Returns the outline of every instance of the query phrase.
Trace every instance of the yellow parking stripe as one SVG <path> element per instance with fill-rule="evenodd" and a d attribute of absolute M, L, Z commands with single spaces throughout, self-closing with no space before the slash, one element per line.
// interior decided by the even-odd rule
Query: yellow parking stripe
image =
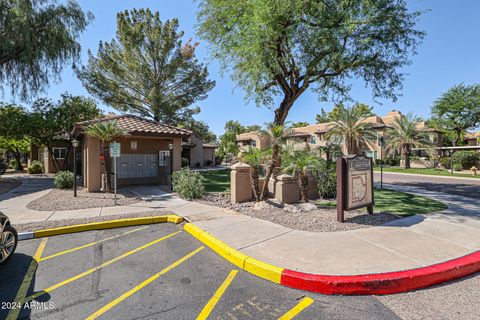
<path fill-rule="evenodd" d="M 104 263 L 100 265 L 90 269 L 75 276 L 65 280 L 47 288 L 32 295 L 28 297 L 26 301 L 29 301 L 35 299 L 40 296 L 46 293 L 49 293 L 63 286 L 81 278 L 93 273 L 94 272 L 107 266 L 124 258 L 153 245 L 169 238 L 180 233 L 182 231 L 177 231 L 166 236 L 153 241 L 139 247 L 123 254 Z"/>
<path fill-rule="evenodd" d="M 162 270 L 158 273 L 147 279 L 135 287 L 130 290 L 126 292 L 103 307 L 91 315 L 86 318 L 86 320 L 92 320 L 97 318 L 121 302 L 129 297 L 149 284 L 158 278 L 179 265 L 203 249 L 205 248 L 202 246 L 188 254 Z"/>
<path fill-rule="evenodd" d="M 315 301 L 309 297 L 305 297 L 294 307 L 278 319 L 281 320 L 288 320 L 292 319 L 297 315 Z"/>
<path fill-rule="evenodd" d="M 47 243 L 48 238 L 44 238 L 37 249 L 36 253 L 34 255 L 30 265 L 27 271 L 20 287 L 15 298 L 14 302 L 22 302 L 25 298 L 28 292 L 28 290 L 31 284 L 32 279 L 35 273 L 39 263 L 42 255 Z M 6 320 L 12 320 L 17 319 L 20 312 L 22 308 L 12 308 L 8 314 Z"/>
<path fill-rule="evenodd" d="M 128 231 L 124 233 L 120 234 L 93 242 L 67 250 L 42 258 L 41 259 L 40 261 L 44 261 L 47 260 L 63 255 L 83 249 L 89 247 L 93 246 L 100 243 L 118 238 L 122 236 L 142 230 L 147 228 L 150 226 L 145 226 L 143 227 Z"/>
<path fill-rule="evenodd" d="M 213 296 L 205 306 L 202 310 L 196 320 L 200 320 L 207 319 L 211 312 L 222 296 L 238 272 L 238 270 L 232 270 L 227 277 L 214 294 Z"/>

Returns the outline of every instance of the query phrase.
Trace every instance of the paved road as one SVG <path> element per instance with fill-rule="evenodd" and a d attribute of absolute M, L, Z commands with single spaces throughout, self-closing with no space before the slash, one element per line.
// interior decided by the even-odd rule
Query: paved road
<path fill-rule="evenodd" d="M 480 179 L 464 178 L 455 178 L 417 175 L 413 174 L 397 174 L 384 172 L 383 181 L 386 183 L 402 186 L 414 186 L 433 191 L 441 192 L 475 198 L 480 199 Z M 380 182 L 380 173 L 376 172 L 374 174 L 374 182 Z"/>
<path fill-rule="evenodd" d="M 277 319 L 302 302 L 305 307 L 294 319 L 400 319 L 374 297 L 335 297 L 303 292 L 283 287 L 253 276 L 228 263 L 177 226 L 167 224 L 88 232 L 48 238 L 36 272 L 31 271 L 31 285 L 28 276 L 32 258 L 42 244 L 42 239 L 21 241 L 16 254 L 7 266 L 0 267 L 0 302 L 7 302 L 34 295 L 36 303 L 29 309 L 22 309 L 19 319 L 84 319 L 98 312 L 99 319 L 195 319 L 202 311 L 228 276 L 234 277 L 211 311 L 209 319 Z M 8 314 L 7 304 L 1 304 L 0 320 Z M 93 242 L 97 243 L 71 252 L 66 251 Z M 150 278 L 160 272 L 160 277 Z"/>

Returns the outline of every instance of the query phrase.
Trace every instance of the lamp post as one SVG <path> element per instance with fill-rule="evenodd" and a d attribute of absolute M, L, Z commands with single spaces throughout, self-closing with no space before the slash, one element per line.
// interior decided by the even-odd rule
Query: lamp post
<path fill-rule="evenodd" d="M 77 185 L 76 162 L 76 150 L 79 144 L 79 141 L 75 139 L 72 141 L 72 145 L 74 149 L 73 160 L 73 166 L 74 184 L 74 197 L 77 197 Z"/>
<path fill-rule="evenodd" d="M 170 165 L 170 183 L 171 191 L 173 191 L 173 144 L 169 144 L 168 147 L 169 151 Z"/>

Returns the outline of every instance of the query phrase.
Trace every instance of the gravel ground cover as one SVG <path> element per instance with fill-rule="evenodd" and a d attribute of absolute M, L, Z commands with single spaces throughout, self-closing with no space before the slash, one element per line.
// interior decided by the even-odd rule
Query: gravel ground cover
<path fill-rule="evenodd" d="M 255 202 L 249 202 L 232 205 L 230 202 L 230 195 L 227 193 L 208 193 L 199 201 L 204 203 L 231 209 L 245 215 L 273 222 L 292 229 L 319 232 L 330 232 L 351 230 L 371 227 L 381 225 L 400 218 L 398 216 L 384 212 L 378 212 L 370 215 L 364 210 L 356 210 L 345 212 L 345 222 L 341 223 L 336 220 L 336 209 L 317 205 L 313 202 L 290 205 L 280 204 L 273 199 L 255 204 Z"/>
<path fill-rule="evenodd" d="M 27 204 L 28 209 L 40 211 L 50 211 L 71 210 L 102 207 L 110 207 L 114 206 L 114 193 L 88 192 L 83 188 L 79 188 L 77 191 L 77 197 L 73 197 L 73 190 L 54 189 L 45 195 Z M 117 205 L 123 206 L 133 204 L 142 200 L 128 190 L 118 190 L 117 197 Z"/>
<path fill-rule="evenodd" d="M 15 179 L 7 178 L 0 178 L 0 195 L 8 192 L 17 187 L 21 185 L 21 182 Z"/>
<path fill-rule="evenodd" d="M 174 214 L 173 212 L 165 211 L 147 211 L 138 213 L 130 214 L 125 214 L 104 216 L 84 218 L 75 219 L 55 220 L 38 222 L 34 222 L 22 224 L 17 224 L 14 226 L 18 232 L 23 232 L 53 228 L 68 226 L 72 225 L 106 221 L 119 219 L 132 218 L 145 217 L 165 215 Z"/>

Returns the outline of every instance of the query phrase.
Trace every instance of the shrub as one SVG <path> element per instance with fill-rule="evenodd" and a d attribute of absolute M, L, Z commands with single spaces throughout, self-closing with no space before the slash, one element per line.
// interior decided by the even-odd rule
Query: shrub
<path fill-rule="evenodd" d="M 451 167 L 451 158 L 449 157 L 440 157 L 438 160 L 441 166 L 447 169 L 450 169 Z"/>
<path fill-rule="evenodd" d="M 198 172 L 191 171 L 189 168 L 182 168 L 182 169 L 173 173 L 172 178 L 173 189 L 177 192 L 180 197 L 188 200 L 202 197 L 205 191 L 204 183 L 204 179 L 202 175 Z"/>
<path fill-rule="evenodd" d="M 30 174 L 39 174 L 43 173 L 43 166 L 41 162 L 37 160 L 33 160 L 28 168 L 29 175 Z"/>
<path fill-rule="evenodd" d="M 211 166 L 213 164 L 212 160 L 207 160 L 206 162 L 206 166 Z"/>
<path fill-rule="evenodd" d="M 0 175 L 1 175 L 5 174 L 6 170 L 8 167 L 8 166 L 4 159 L 2 158 L 0 158 Z"/>
<path fill-rule="evenodd" d="M 73 187 L 74 181 L 74 176 L 72 172 L 68 171 L 60 171 L 55 175 L 54 182 L 54 186 L 59 189 L 69 189 Z"/>
<path fill-rule="evenodd" d="M 399 166 L 400 164 L 400 157 L 396 156 L 392 156 L 385 159 L 385 164 L 389 166 Z"/>
<path fill-rule="evenodd" d="M 17 167 L 17 163 L 16 159 L 11 159 L 9 163 L 10 168 L 15 169 L 16 171 Z"/>
<path fill-rule="evenodd" d="M 463 166 L 459 163 L 455 163 L 453 166 L 453 169 L 456 171 L 461 171 L 463 170 Z"/>
<path fill-rule="evenodd" d="M 189 167 L 190 165 L 190 163 L 188 159 L 186 158 L 181 158 L 181 165 L 182 169 L 184 167 Z"/>
<path fill-rule="evenodd" d="M 336 180 L 336 163 L 331 163 L 328 167 L 325 163 L 325 168 L 319 171 L 318 182 L 319 195 L 323 199 L 332 199 L 336 198 L 336 189 L 337 185 Z"/>
<path fill-rule="evenodd" d="M 453 159 L 455 164 L 460 164 L 462 167 L 462 169 L 468 169 L 472 167 L 473 166 L 477 165 L 477 163 L 480 159 L 480 153 L 479 153 L 475 151 L 459 151 L 455 153 L 454 152 Z"/>

